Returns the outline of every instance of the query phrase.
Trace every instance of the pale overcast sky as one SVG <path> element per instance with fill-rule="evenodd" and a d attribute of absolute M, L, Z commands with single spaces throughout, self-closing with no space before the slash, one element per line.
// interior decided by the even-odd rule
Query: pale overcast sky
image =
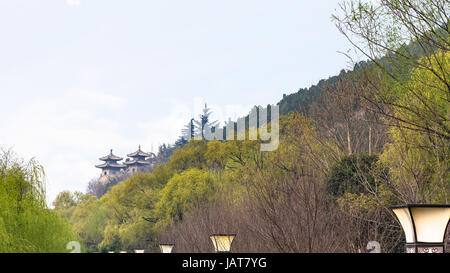
<path fill-rule="evenodd" d="M 101 173 L 93 166 L 99 163 L 98 158 L 108 153 L 111 148 L 122 157 L 136 150 L 139 144 L 146 150 L 155 150 L 160 143 L 173 143 L 193 114 L 197 116 L 201 102 L 207 102 L 222 120 L 247 114 L 252 105 L 265 105 L 278 102 L 284 93 L 289 94 L 336 74 L 348 65 L 348 60 L 337 51 L 346 51 L 350 47 L 329 18 L 338 6 L 338 0 L 311 1 L 307 0 L 166 0 L 121 0 L 0 0 L 0 142 L 1 147 L 11 148 L 20 156 L 27 159 L 34 157 L 44 166 L 47 176 L 47 199 L 50 204 L 57 193 L 65 189 L 85 191 L 88 181 Z"/>

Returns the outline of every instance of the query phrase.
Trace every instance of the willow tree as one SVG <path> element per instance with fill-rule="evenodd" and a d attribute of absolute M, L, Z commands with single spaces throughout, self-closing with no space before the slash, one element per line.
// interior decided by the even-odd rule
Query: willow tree
<path fill-rule="evenodd" d="M 45 199 L 44 170 L 34 159 L 26 162 L 16 159 L 11 151 L 0 151 L 0 158 L 0 252 L 67 252 L 66 248 L 67 244 L 75 238 L 66 220 L 47 207 Z"/>

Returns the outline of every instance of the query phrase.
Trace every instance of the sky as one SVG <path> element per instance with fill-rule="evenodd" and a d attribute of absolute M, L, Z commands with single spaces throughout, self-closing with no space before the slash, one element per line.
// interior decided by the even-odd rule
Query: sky
<path fill-rule="evenodd" d="M 283 96 L 317 83 L 321 79 L 338 74 L 341 69 L 348 68 L 348 59 L 338 52 L 347 51 L 350 46 L 331 21 L 331 16 L 338 7 L 339 0 L 312 1 L 308 0 L 188 0 L 121 0 L 0 0 L 0 146 L 11 150 L 24 159 L 36 158 L 46 170 L 47 203 L 51 203 L 59 192 L 66 190 L 85 192 L 89 181 L 100 175 L 100 170 L 93 166 L 101 162 L 97 159 L 113 149 L 115 154 L 123 157 L 136 150 L 139 144 L 146 151 L 154 151 L 163 143 L 172 143 L 180 136 L 182 127 L 199 114 L 203 104 L 208 103 L 218 121 L 232 119 L 247 114 L 253 105 L 276 104 Z"/>

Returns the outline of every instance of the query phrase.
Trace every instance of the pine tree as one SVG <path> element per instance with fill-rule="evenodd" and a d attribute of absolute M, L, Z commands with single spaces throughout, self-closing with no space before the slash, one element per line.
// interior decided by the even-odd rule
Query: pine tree
<path fill-rule="evenodd" d="M 205 104 L 205 106 L 201 115 L 199 115 L 199 120 L 193 120 L 195 124 L 195 128 L 197 133 L 197 136 L 201 136 L 202 139 L 206 139 L 204 137 L 206 127 L 207 128 L 211 128 L 214 130 L 215 127 L 219 125 L 219 121 L 215 121 L 211 122 L 210 119 L 212 112 L 207 106 L 207 104 Z"/>

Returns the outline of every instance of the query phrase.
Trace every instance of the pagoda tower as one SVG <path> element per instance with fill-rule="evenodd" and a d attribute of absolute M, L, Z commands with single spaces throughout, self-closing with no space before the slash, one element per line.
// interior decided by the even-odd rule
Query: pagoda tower
<path fill-rule="evenodd" d="M 144 152 L 141 150 L 141 146 L 139 144 L 139 147 L 137 151 L 133 153 L 126 155 L 132 159 L 127 159 L 124 163 L 125 166 L 126 164 L 126 171 L 130 173 L 134 173 L 144 171 L 153 165 L 153 160 L 155 156 L 153 153 L 148 153 Z"/>
<path fill-rule="evenodd" d="M 98 165 L 94 166 L 101 169 L 102 169 L 100 180 L 104 180 L 106 181 L 108 177 L 111 177 L 120 174 L 125 167 L 126 169 L 126 166 L 117 162 L 120 161 L 124 158 L 116 156 L 113 154 L 113 150 L 111 149 L 109 155 L 99 158 L 99 160 L 104 161 L 105 161 L 105 163 Z"/>

